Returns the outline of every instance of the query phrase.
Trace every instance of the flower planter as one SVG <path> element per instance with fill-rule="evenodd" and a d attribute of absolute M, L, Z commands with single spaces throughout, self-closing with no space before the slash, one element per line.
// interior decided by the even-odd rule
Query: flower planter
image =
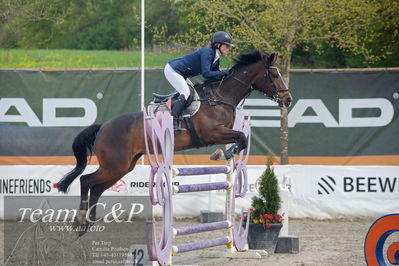
<path fill-rule="evenodd" d="M 249 249 L 257 249 L 266 250 L 270 254 L 274 254 L 278 240 L 278 236 L 283 224 L 281 223 L 275 224 L 271 224 L 270 228 L 266 228 L 265 224 L 258 224 L 250 223 L 249 226 L 248 241 Z"/>

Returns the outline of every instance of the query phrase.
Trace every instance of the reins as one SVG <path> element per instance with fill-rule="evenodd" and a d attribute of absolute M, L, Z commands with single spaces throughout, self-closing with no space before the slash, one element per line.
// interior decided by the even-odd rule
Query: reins
<path fill-rule="evenodd" d="M 255 88 L 253 87 L 252 83 L 248 83 L 242 80 L 236 76 L 234 76 L 234 70 L 232 67 L 232 71 L 226 78 L 232 78 L 240 83 L 246 87 L 247 92 L 244 96 L 240 106 L 231 103 L 218 99 L 212 99 L 209 97 L 206 99 L 199 99 L 199 101 L 205 101 L 212 102 L 216 104 L 224 104 L 229 106 L 233 108 L 234 112 L 238 106 L 238 108 L 240 108 L 244 105 L 245 101 L 250 95 Z M 273 88 L 273 93 L 274 94 L 270 95 L 266 93 L 263 93 L 266 97 L 276 102 L 278 102 L 279 98 L 278 93 L 283 92 L 288 92 L 288 89 L 277 89 L 275 83 L 274 85 L 273 79 L 270 77 L 268 69 L 273 68 L 277 69 L 277 67 L 273 66 L 268 66 L 264 75 L 265 79 L 268 78 Z M 220 89 L 220 88 L 225 80 L 225 75 L 223 76 L 218 85 L 216 89 L 216 94 Z M 205 92 L 206 87 L 204 86 L 203 88 Z M 212 90 L 213 92 L 213 88 L 209 88 Z"/>
<path fill-rule="evenodd" d="M 247 97 L 251 94 L 254 89 L 252 85 L 253 84 L 249 84 L 244 81 L 233 75 L 233 70 L 232 68 L 232 73 L 227 76 L 227 78 L 232 78 L 236 80 L 242 84 L 246 86 L 246 88 L 250 88 L 243 98 L 245 100 L 240 102 L 242 102 L 239 108 L 241 108 L 243 105 Z M 199 101 L 205 101 L 212 102 L 216 104 L 224 104 L 229 106 L 233 108 L 234 113 L 237 108 L 237 105 L 218 99 L 213 99 L 209 98 L 207 99 L 199 99 Z M 217 88 L 216 87 L 216 92 L 218 92 L 219 91 L 221 86 L 225 80 L 225 76 L 223 76 Z M 206 88 L 204 87 L 203 87 L 204 89 Z M 211 90 L 213 90 L 212 87 Z"/>

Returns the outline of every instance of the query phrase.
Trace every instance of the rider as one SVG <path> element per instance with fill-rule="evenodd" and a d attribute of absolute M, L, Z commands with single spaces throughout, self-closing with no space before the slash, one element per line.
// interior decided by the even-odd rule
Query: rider
<path fill-rule="evenodd" d="M 220 70 L 220 56 L 227 54 L 232 46 L 232 38 L 230 34 L 224 31 L 218 31 L 212 37 L 210 46 L 203 47 L 196 51 L 176 59 L 170 60 L 163 70 L 166 78 L 169 82 L 180 94 L 177 99 L 173 104 L 172 110 L 172 114 L 174 118 L 173 122 L 175 130 L 179 131 L 183 131 L 186 129 L 181 128 L 179 117 L 185 106 L 187 100 L 190 95 L 190 89 L 185 79 L 201 74 L 204 78 L 211 79 L 218 79 L 230 72 L 227 70 Z"/>

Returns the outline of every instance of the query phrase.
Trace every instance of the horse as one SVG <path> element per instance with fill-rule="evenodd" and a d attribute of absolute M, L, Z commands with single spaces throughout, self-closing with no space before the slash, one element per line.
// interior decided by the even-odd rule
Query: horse
<path fill-rule="evenodd" d="M 256 50 L 250 53 L 242 53 L 235 59 L 235 63 L 227 75 L 219 80 L 206 81 L 202 84 L 195 85 L 195 89 L 200 97 L 202 102 L 199 110 L 191 119 L 191 124 L 186 122 L 182 126 L 188 130 L 175 134 L 175 151 L 221 144 L 234 144 L 227 150 L 222 152 L 218 151 L 211 155 L 211 159 L 228 159 L 247 147 L 247 140 L 244 133 L 232 130 L 237 105 L 255 90 L 278 102 L 281 107 L 289 107 L 292 101 L 292 97 L 276 65 L 277 57 L 275 53 L 267 54 Z M 81 131 L 73 141 L 72 147 L 76 162 L 75 168 L 64 176 L 57 184 L 57 188 L 61 192 L 67 193 L 69 186 L 85 170 L 88 156 L 96 155 L 99 163 L 99 168 L 94 172 L 80 176 L 81 198 L 78 215 L 75 219 L 74 225 L 85 229 L 78 233 L 83 235 L 95 220 L 96 212 L 95 208 L 100 196 L 127 173 L 133 170 L 139 158 L 145 153 L 143 112 L 136 112 L 121 115 L 102 124 L 94 124 Z M 86 214 L 90 207 L 90 214 Z"/>

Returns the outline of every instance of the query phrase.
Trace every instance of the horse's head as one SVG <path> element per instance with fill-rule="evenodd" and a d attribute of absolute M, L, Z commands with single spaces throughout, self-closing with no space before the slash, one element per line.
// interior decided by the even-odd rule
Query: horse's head
<path fill-rule="evenodd" d="M 273 53 L 269 56 L 265 55 L 262 61 L 263 65 L 262 70 L 257 79 L 253 84 L 255 89 L 261 91 L 270 98 L 278 102 L 280 107 L 289 107 L 292 101 L 292 97 L 278 69 L 275 65 L 277 58 L 277 54 Z"/>

